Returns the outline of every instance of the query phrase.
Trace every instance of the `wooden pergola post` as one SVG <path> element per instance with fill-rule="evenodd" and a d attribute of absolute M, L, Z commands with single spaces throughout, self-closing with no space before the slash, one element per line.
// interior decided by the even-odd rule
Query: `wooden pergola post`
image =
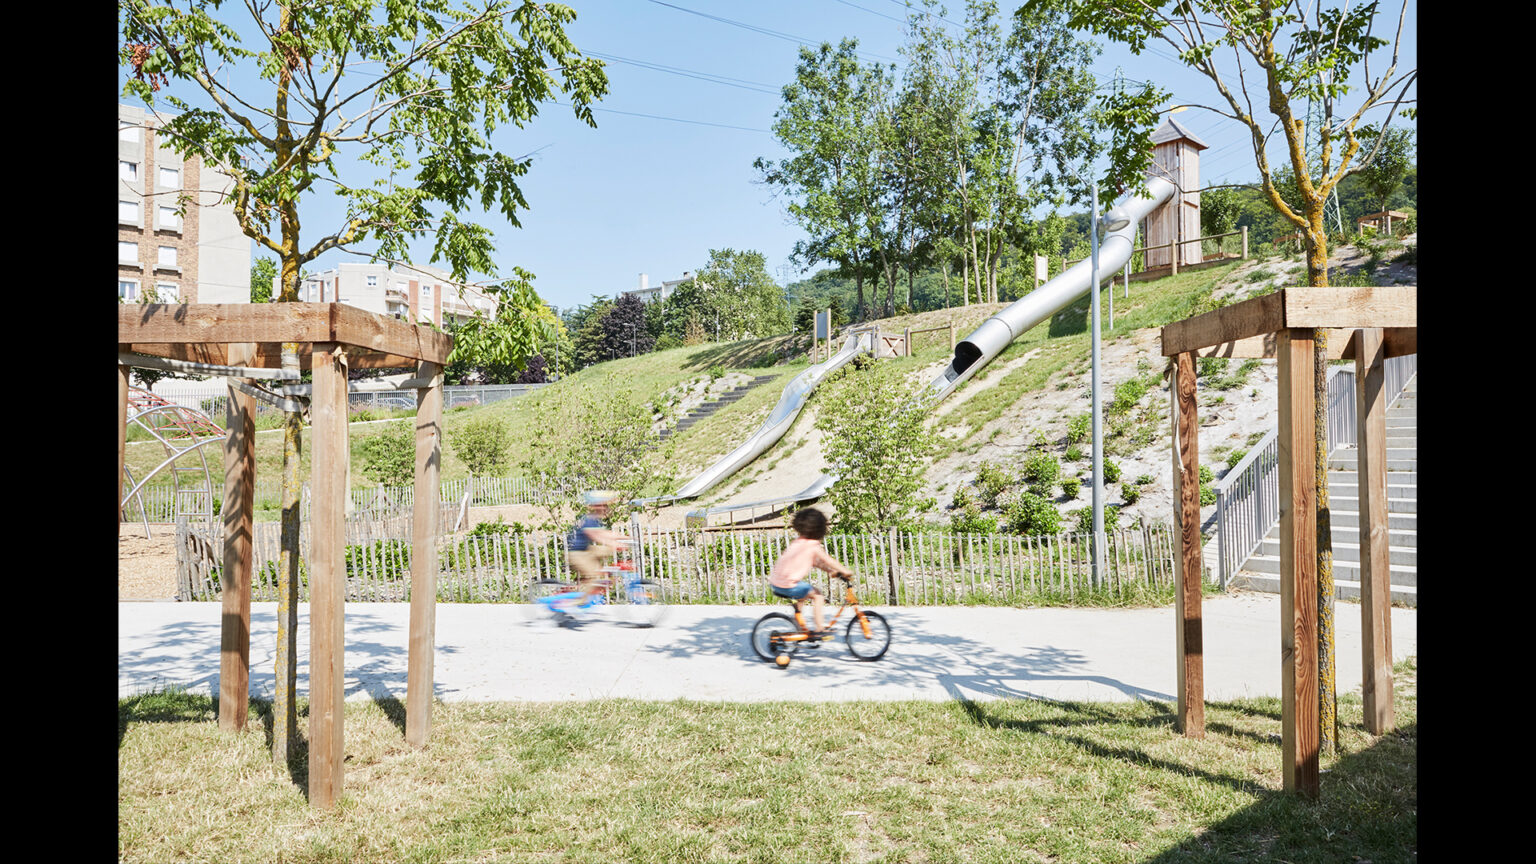
<path fill-rule="evenodd" d="M 248 717 L 249 689 L 250 622 L 253 552 L 253 522 L 255 471 L 255 398 L 233 386 L 228 386 L 224 451 L 225 482 L 221 516 L 224 538 L 221 599 L 222 607 L 219 726 L 226 731 L 244 730 Z M 228 358 L 230 365 L 241 366 L 254 360 L 256 347 L 252 342 L 229 345 Z"/>
<path fill-rule="evenodd" d="M 418 364 L 417 377 L 432 383 L 417 390 L 415 485 L 414 490 L 410 612 L 405 736 L 408 744 L 415 747 L 425 746 L 430 729 L 434 666 L 436 585 L 438 566 L 435 552 L 439 528 L 439 481 L 441 465 L 441 421 L 443 401 L 442 367 L 429 361 Z"/>
<path fill-rule="evenodd" d="M 341 797 L 344 771 L 344 623 L 345 571 L 343 566 L 345 514 L 345 481 L 348 456 L 346 355 L 339 344 L 316 342 L 311 353 L 313 385 L 311 409 L 313 439 L 310 565 L 311 587 L 310 618 L 310 688 L 309 789 L 311 806 L 325 810 Z"/>
<path fill-rule="evenodd" d="M 1373 328 L 1355 331 L 1355 364 L 1358 435 L 1357 460 L 1360 532 L 1362 643 L 1362 689 L 1364 724 L 1372 735 L 1382 735 L 1394 727 L 1390 602 L 1389 534 L 1385 461 L 1385 349 L 1382 330 Z"/>
<path fill-rule="evenodd" d="M 1178 586 L 1176 593 L 1176 642 L 1179 654 L 1177 666 L 1177 711 L 1174 727 L 1190 738 L 1204 738 L 1203 639 L 1202 616 L 1202 554 L 1200 536 L 1199 465 L 1195 356 L 1192 352 L 1182 352 L 1175 356 L 1170 391 L 1175 413 L 1175 436 L 1173 460 L 1175 529 L 1180 539 L 1180 548 L 1174 562 Z"/>
<path fill-rule="evenodd" d="M 1282 766 L 1284 790 L 1315 799 L 1319 792 L 1319 706 L 1318 702 L 1316 512 L 1313 389 L 1313 330 L 1305 328 L 1288 328 L 1277 333 L 1278 408 L 1279 418 L 1278 461 L 1279 482 L 1282 694 Z"/>
<path fill-rule="evenodd" d="M 115 496 L 120 503 L 116 518 L 120 538 L 122 529 L 122 501 L 125 471 L 126 430 L 130 367 L 118 363 L 118 409 L 117 489 Z M 119 351 L 125 350 L 128 346 L 119 344 Z"/>

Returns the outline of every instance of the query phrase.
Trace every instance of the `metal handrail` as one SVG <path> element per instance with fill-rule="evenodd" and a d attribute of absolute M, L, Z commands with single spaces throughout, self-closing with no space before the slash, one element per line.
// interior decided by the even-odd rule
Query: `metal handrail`
<path fill-rule="evenodd" d="M 1219 585 L 1225 589 L 1232 574 L 1250 557 L 1279 520 L 1278 458 L 1278 428 L 1271 428 L 1250 450 L 1246 456 L 1216 483 L 1216 513 L 1214 518 L 1217 540 Z M 1344 374 L 1348 366 L 1334 366 L 1329 369 L 1327 381 L 1327 446 L 1330 453 L 1342 446 L 1357 444 L 1357 421 L 1354 374 Z M 1384 392 L 1391 394 L 1387 407 L 1394 406 L 1417 370 L 1417 354 L 1387 359 L 1384 371 Z"/>

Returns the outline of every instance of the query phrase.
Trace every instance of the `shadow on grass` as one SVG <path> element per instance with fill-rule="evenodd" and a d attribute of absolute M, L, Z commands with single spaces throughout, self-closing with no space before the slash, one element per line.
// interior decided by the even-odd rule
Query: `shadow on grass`
<path fill-rule="evenodd" d="M 728 369 L 775 368 L 771 365 L 759 367 L 771 356 L 782 357 L 790 350 L 792 336 L 763 339 L 747 339 L 713 345 L 689 354 L 683 368 L 689 370 L 704 370 L 715 365 L 721 365 Z"/>
<path fill-rule="evenodd" d="M 1417 725 L 1415 721 L 1375 740 L 1367 749 L 1343 756 L 1322 776 L 1319 797 L 1314 802 L 1286 792 L 1267 789 L 1259 793 L 1257 801 L 1181 843 L 1143 861 L 1149 864 L 1187 862 L 1287 861 L 1296 864 L 1343 861 L 1400 862 L 1417 861 Z"/>

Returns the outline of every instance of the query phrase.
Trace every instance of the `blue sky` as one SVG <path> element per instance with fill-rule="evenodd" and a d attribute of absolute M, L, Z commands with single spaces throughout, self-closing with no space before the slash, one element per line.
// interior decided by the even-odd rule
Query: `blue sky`
<path fill-rule="evenodd" d="M 546 301 L 564 308 L 635 286 L 644 272 L 653 286 L 706 265 L 711 248 L 762 251 L 777 282 L 805 276 L 788 259 L 800 233 L 767 188 L 756 182 L 753 159 L 786 156 L 769 131 L 782 86 L 793 78 L 798 47 L 855 36 L 866 61 L 899 62 L 904 4 L 897 0 L 565 0 L 580 17 L 567 29 L 578 49 L 606 61 L 611 90 L 595 110 L 596 130 L 574 119 L 568 108 L 548 105 L 527 129 L 504 128 L 492 142 L 512 155 L 536 154 L 522 187 L 532 209 L 521 214 L 520 230 L 491 214 L 467 213 L 463 217 L 488 225 L 497 237 L 497 262 L 504 275 L 517 265 L 536 274 L 535 286 Z M 1119 66 L 1130 79 L 1150 80 L 1173 92 L 1174 101 L 1221 104 L 1208 80 L 1184 68 L 1167 45 L 1154 43 L 1140 58 L 1110 43 L 1093 70 L 1106 82 Z M 1179 121 L 1210 145 L 1202 160 L 1202 183 L 1247 181 L 1257 177 L 1247 133 L 1234 122 L 1197 108 L 1178 114 Z M 1416 67 L 1416 6 L 1410 2 L 1398 71 Z M 307 205 L 301 216 L 316 228 L 331 224 L 337 211 L 322 198 Z M 352 257 L 334 251 L 308 266 L 313 271 Z M 1378 26 L 1395 26 L 1399 6 L 1393 3 L 1378 18 Z M 423 242 L 412 258 L 425 263 L 431 246 Z M 950 20 L 959 20 L 958 3 L 951 3 Z M 225 4 L 232 16 L 242 8 Z"/>

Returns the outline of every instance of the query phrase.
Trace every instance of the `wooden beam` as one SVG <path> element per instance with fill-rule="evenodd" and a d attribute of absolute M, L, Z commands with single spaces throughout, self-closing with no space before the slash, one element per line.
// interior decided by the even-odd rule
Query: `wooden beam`
<path fill-rule="evenodd" d="M 1203 638 L 1202 605 L 1202 556 L 1200 526 L 1198 427 L 1194 353 L 1186 352 L 1175 357 L 1170 393 L 1174 404 L 1174 519 L 1180 546 L 1174 561 L 1178 587 L 1176 594 L 1177 689 L 1178 701 L 1175 728 L 1190 738 L 1204 738 Z"/>
<path fill-rule="evenodd" d="M 409 358 L 408 366 L 422 360 L 444 365 L 453 343 L 450 335 L 387 316 L 339 303 L 273 303 L 269 304 L 151 304 L 119 307 L 119 342 L 149 345 L 256 343 L 338 343 L 376 355 Z M 172 356 L 158 351 L 144 351 L 159 356 Z"/>
<path fill-rule="evenodd" d="M 119 364 L 118 369 L 118 402 L 117 473 L 118 481 L 116 495 L 119 505 L 116 518 L 118 535 L 121 538 L 122 524 L 122 502 L 125 475 L 124 470 L 125 461 L 127 409 L 130 386 L 129 381 L 130 368 Z"/>
<path fill-rule="evenodd" d="M 230 385 L 226 405 L 227 435 L 224 442 L 224 491 L 222 500 L 223 554 L 221 604 L 220 698 L 219 725 L 223 731 L 243 732 L 248 718 L 249 690 L 250 623 L 255 467 L 255 399 Z M 229 345 L 228 358 L 238 366 L 254 354 L 254 344 Z"/>
<path fill-rule="evenodd" d="M 344 772 L 344 607 L 345 593 L 344 546 L 344 513 L 346 464 L 348 458 L 346 368 L 345 356 L 339 345 L 315 344 L 312 359 L 314 391 L 311 409 L 313 448 L 311 480 L 311 519 L 310 574 L 311 578 L 309 787 L 311 807 L 329 810 L 341 796 Z"/>
<path fill-rule="evenodd" d="M 1416 286 L 1366 287 L 1303 287 L 1287 288 L 1277 292 L 1283 299 L 1285 316 L 1283 325 L 1288 328 L 1365 328 L 1416 327 Z"/>
<path fill-rule="evenodd" d="M 1358 429 L 1357 468 L 1359 501 L 1362 639 L 1362 688 L 1364 724 L 1373 735 L 1383 735 L 1394 727 L 1391 627 L 1389 541 L 1385 452 L 1386 448 L 1384 374 L 1385 353 L 1380 329 L 1362 329 L 1355 334 L 1356 405 Z"/>
<path fill-rule="evenodd" d="M 443 407 L 442 366 L 424 362 L 418 368 L 416 378 L 434 380 L 434 386 L 417 390 L 415 485 L 414 491 L 406 712 L 406 741 L 412 747 L 425 747 L 429 735 L 434 673 L 435 632 L 435 609 L 438 570 L 436 549 L 439 530 L 442 411 Z"/>
<path fill-rule="evenodd" d="M 1319 790 L 1319 726 L 1317 626 L 1316 496 L 1314 470 L 1313 352 L 1312 329 L 1293 329 L 1279 333 L 1278 382 L 1278 457 L 1281 542 L 1280 547 L 1283 789 L 1315 799 Z"/>
<path fill-rule="evenodd" d="M 1277 356 L 1276 335 L 1272 333 L 1199 349 L 1195 352 L 1198 356 L 1252 359 L 1272 359 Z M 1385 328 L 1383 332 L 1384 357 L 1404 356 L 1417 353 L 1416 328 Z M 1354 341 L 1350 336 L 1353 330 L 1341 331 L 1337 337 L 1330 335 L 1328 342 L 1328 355 L 1330 360 L 1354 358 Z"/>
<path fill-rule="evenodd" d="M 1270 333 L 1283 328 L 1284 323 L 1282 291 L 1254 298 L 1164 326 L 1161 332 L 1161 351 L 1164 356 L 1174 356 L 1227 342 L 1231 342 Z"/>

